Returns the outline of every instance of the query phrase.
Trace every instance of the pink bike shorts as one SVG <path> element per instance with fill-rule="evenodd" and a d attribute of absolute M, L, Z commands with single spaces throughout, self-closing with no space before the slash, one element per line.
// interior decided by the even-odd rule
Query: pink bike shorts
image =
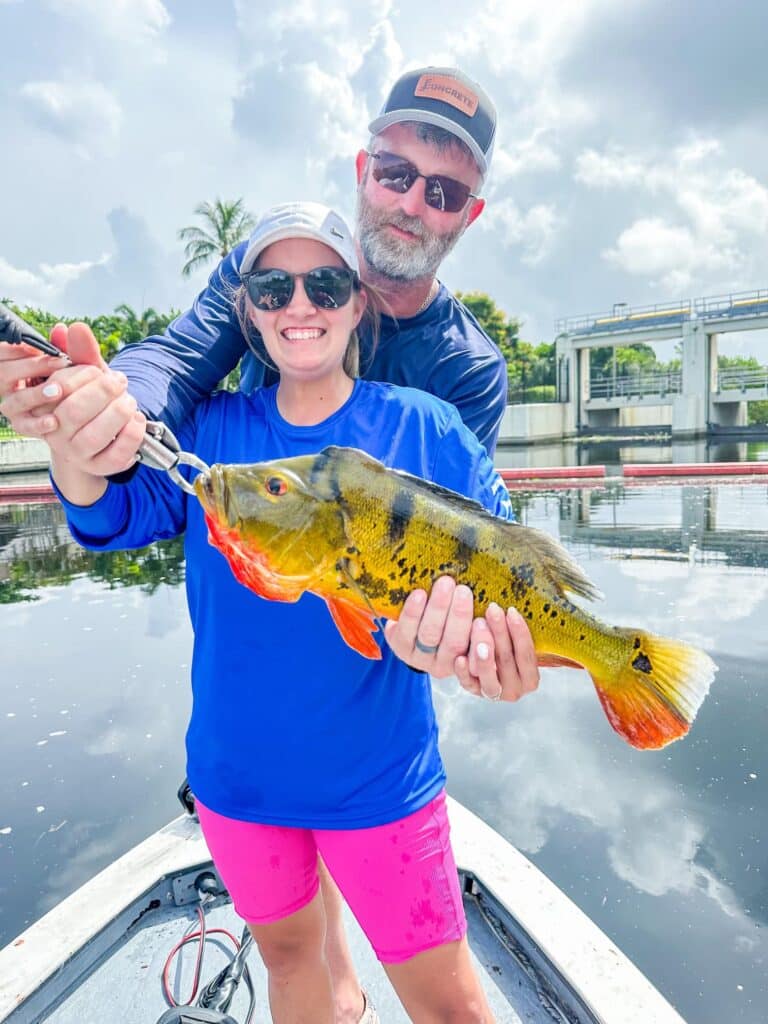
<path fill-rule="evenodd" d="M 237 913 L 250 924 L 267 924 L 281 919 L 305 907 L 318 893 L 318 853 L 324 861 L 379 959 L 386 963 L 402 962 L 421 952 L 462 938 L 467 930 L 456 866 L 449 840 L 449 828 L 443 791 L 423 808 L 399 820 L 380 826 L 350 830 L 323 830 L 273 826 L 228 818 L 196 804 L 202 830 L 216 867 L 228 889 Z"/>

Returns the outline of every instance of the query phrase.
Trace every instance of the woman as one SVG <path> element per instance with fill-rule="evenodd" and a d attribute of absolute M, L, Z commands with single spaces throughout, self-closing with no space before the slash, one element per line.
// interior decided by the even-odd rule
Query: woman
<path fill-rule="evenodd" d="M 201 507 L 163 475 L 142 467 L 129 484 L 117 486 L 78 470 L 60 451 L 52 453 L 52 473 L 75 538 L 92 549 L 136 547 L 185 532 L 188 600 L 195 634 L 192 674 L 193 710 L 187 737 L 188 773 L 206 840 L 239 914 L 248 922 L 268 970 L 271 1009 L 275 1022 L 333 1023 L 332 991 L 323 951 L 324 919 L 316 865 L 320 854 L 372 944 L 412 1021 L 489 1021 L 493 1018 L 470 961 L 464 916 L 445 809 L 445 775 L 439 753 L 429 677 L 406 666 L 383 645 L 381 661 L 364 660 L 342 641 L 322 601 L 308 594 L 292 605 L 264 601 L 237 584 L 222 556 L 209 545 Z M 251 462 L 315 452 L 330 444 L 361 447 L 391 467 L 405 470 L 477 499 L 495 514 L 509 516 L 509 497 L 488 456 L 452 406 L 419 391 L 357 379 L 356 327 L 372 309 L 371 293 L 360 283 L 355 246 L 344 220 L 320 204 L 301 203 L 273 208 L 257 224 L 242 264 L 241 318 L 251 344 L 279 370 L 279 383 L 249 396 L 221 392 L 202 405 L 178 439 L 206 462 Z"/>

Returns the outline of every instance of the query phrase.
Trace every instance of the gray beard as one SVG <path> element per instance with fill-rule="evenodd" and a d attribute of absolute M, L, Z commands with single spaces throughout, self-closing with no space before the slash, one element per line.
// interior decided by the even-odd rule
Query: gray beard
<path fill-rule="evenodd" d="M 466 215 L 457 229 L 449 234 L 438 235 L 425 228 L 419 217 L 411 217 L 399 211 L 377 209 L 368 202 L 361 186 L 358 190 L 357 201 L 357 231 L 362 253 L 368 267 L 377 274 L 392 281 L 409 282 L 434 276 L 440 265 L 456 243 L 465 228 Z M 387 225 L 393 225 L 417 236 L 422 244 L 415 245 L 387 234 L 383 229 Z"/>

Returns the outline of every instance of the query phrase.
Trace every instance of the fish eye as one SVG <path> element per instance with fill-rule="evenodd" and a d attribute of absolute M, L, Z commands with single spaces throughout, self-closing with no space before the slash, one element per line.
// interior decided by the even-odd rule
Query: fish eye
<path fill-rule="evenodd" d="M 287 484 L 285 480 L 276 476 L 268 478 L 265 482 L 265 486 L 269 494 L 275 496 L 280 496 L 286 493 L 287 489 Z"/>

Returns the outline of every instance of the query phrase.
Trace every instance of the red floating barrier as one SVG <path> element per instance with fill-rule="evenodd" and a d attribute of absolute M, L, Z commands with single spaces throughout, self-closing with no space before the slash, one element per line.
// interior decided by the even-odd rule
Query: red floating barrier
<path fill-rule="evenodd" d="M 594 466 L 553 467 L 501 468 L 497 471 L 505 482 L 523 480 L 547 480 L 592 479 L 604 478 L 606 474 L 605 465 L 596 465 Z"/>
<path fill-rule="evenodd" d="M 628 477 L 640 477 L 729 476 L 768 475 L 768 462 L 714 462 L 710 463 L 698 463 L 627 464 L 623 466 L 623 476 Z"/>
<path fill-rule="evenodd" d="M 0 503 L 21 502 L 27 501 L 32 502 L 39 501 L 56 500 L 51 484 L 6 485 L 0 484 Z"/>

